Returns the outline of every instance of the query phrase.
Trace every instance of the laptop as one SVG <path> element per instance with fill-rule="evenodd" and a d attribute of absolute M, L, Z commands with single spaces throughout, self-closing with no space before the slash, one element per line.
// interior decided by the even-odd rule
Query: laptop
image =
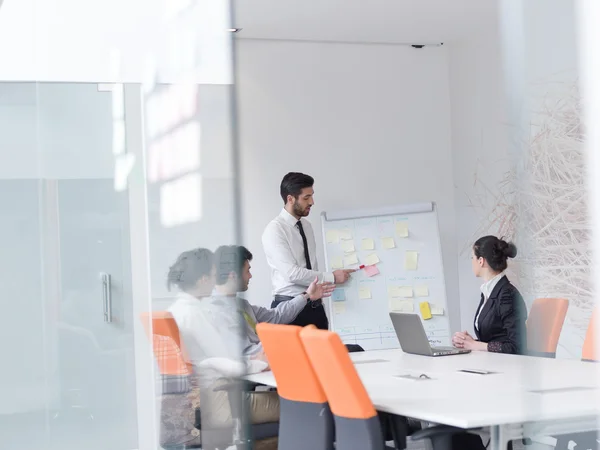
<path fill-rule="evenodd" d="M 436 357 L 470 353 L 470 350 L 460 349 L 452 347 L 431 347 L 420 318 L 417 314 L 411 314 L 390 312 L 390 317 L 402 349 L 405 353 Z"/>

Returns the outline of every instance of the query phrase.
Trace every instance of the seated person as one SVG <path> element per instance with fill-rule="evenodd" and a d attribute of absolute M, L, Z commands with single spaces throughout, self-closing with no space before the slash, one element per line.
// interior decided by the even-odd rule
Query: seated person
<path fill-rule="evenodd" d="M 177 300 L 169 309 L 176 321 L 189 359 L 196 371 L 203 395 L 201 400 L 202 424 L 212 428 L 228 427 L 231 423 L 231 413 L 226 391 L 213 391 L 223 380 L 224 372 L 238 377 L 248 372 L 263 370 L 267 367 L 261 345 L 255 330 L 256 323 L 262 322 L 281 323 L 291 323 L 308 302 L 332 295 L 334 285 L 330 283 L 319 284 L 316 280 L 308 287 L 307 292 L 272 309 L 251 305 L 246 301 L 237 297 L 237 292 L 247 290 L 250 277 L 250 262 L 253 256 L 245 247 L 225 246 L 218 249 L 216 255 L 204 248 L 183 253 L 169 271 L 169 283 L 175 284 L 180 290 Z M 252 392 L 249 399 L 252 424 L 277 421 L 279 417 L 279 399 L 276 392 Z M 208 360 L 215 361 L 215 365 L 207 367 Z"/>
<path fill-rule="evenodd" d="M 475 351 L 485 351 L 502 353 L 521 354 L 526 354 L 526 328 L 527 310 L 522 297 L 516 287 L 512 285 L 504 273 L 507 268 L 507 258 L 513 258 L 518 254 L 515 245 L 493 236 L 486 236 L 477 240 L 473 246 L 472 266 L 475 276 L 480 277 L 485 281 L 481 288 L 481 299 L 475 315 L 474 325 L 476 340 L 466 331 L 454 333 L 453 345 L 458 348 L 463 348 Z"/>

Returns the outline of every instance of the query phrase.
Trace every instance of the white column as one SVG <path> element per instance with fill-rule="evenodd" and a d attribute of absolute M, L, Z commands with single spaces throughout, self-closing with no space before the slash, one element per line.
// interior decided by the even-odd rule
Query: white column
<path fill-rule="evenodd" d="M 138 433 L 138 450 L 154 450 L 158 449 L 157 438 L 157 427 L 158 421 L 155 401 L 156 397 L 155 388 L 154 360 L 149 339 L 140 319 L 140 315 L 151 310 L 151 297 L 149 240 L 145 161 L 143 106 L 142 90 L 140 84 L 127 84 L 124 88 L 125 114 L 125 131 L 127 152 L 135 157 L 134 163 L 128 179 L 132 284 L 133 318 L 137 403 Z"/>

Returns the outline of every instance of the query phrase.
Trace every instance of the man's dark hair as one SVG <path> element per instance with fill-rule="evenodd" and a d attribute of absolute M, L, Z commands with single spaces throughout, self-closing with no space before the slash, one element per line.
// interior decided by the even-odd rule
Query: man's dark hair
<path fill-rule="evenodd" d="M 248 249 L 243 246 L 238 246 L 233 245 L 229 246 L 222 246 L 217 249 L 215 253 L 216 277 L 216 285 L 222 285 L 226 283 L 231 272 L 233 272 L 239 277 L 241 277 L 242 270 L 246 261 L 251 261 L 253 257 L 252 253 Z"/>
<path fill-rule="evenodd" d="M 302 173 L 294 172 L 290 172 L 284 176 L 281 182 L 280 189 L 280 194 L 285 204 L 287 203 L 287 199 L 288 195 L 292 195 L 296 200 L 302 191 L 302 189 L 312 187 L 314 184 L 314 179 L 310 176 Z"/>
<path fill-rule="evenodd" d="M 213 253 L 209 250 L 204 248 L 199 248 L 189 251 L 183 252 L 169 269 L 167 277 L 167 286 L 169 290 L 173 284 L 180 289 L 186 291 L 195 287 L 198 280 L 205 276 L 210 275 L 212 270 L 214 257 Z"/>

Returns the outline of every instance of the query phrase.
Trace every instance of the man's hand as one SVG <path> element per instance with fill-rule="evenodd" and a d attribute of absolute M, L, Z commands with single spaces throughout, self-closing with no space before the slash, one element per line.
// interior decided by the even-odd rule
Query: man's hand
<path fill-rule="evenodd" d="M 315 280 L 311 283 L 306 292 L 308 294 L 311 301 L 318 300 L 326 297 L 330 297 L 335 287 L 335 284 L 327 282 L 323 283 L 318 283 L 318 277 L 315 277 Z"/>
<path fill-rule="evenodd" d="M 355 269 L 339 269 L 341 270 L 336 270 L 333 272 L 335 284 L 342 284 L 348 281 L 350 277 L 350 274 L 356 271 Z"/>

